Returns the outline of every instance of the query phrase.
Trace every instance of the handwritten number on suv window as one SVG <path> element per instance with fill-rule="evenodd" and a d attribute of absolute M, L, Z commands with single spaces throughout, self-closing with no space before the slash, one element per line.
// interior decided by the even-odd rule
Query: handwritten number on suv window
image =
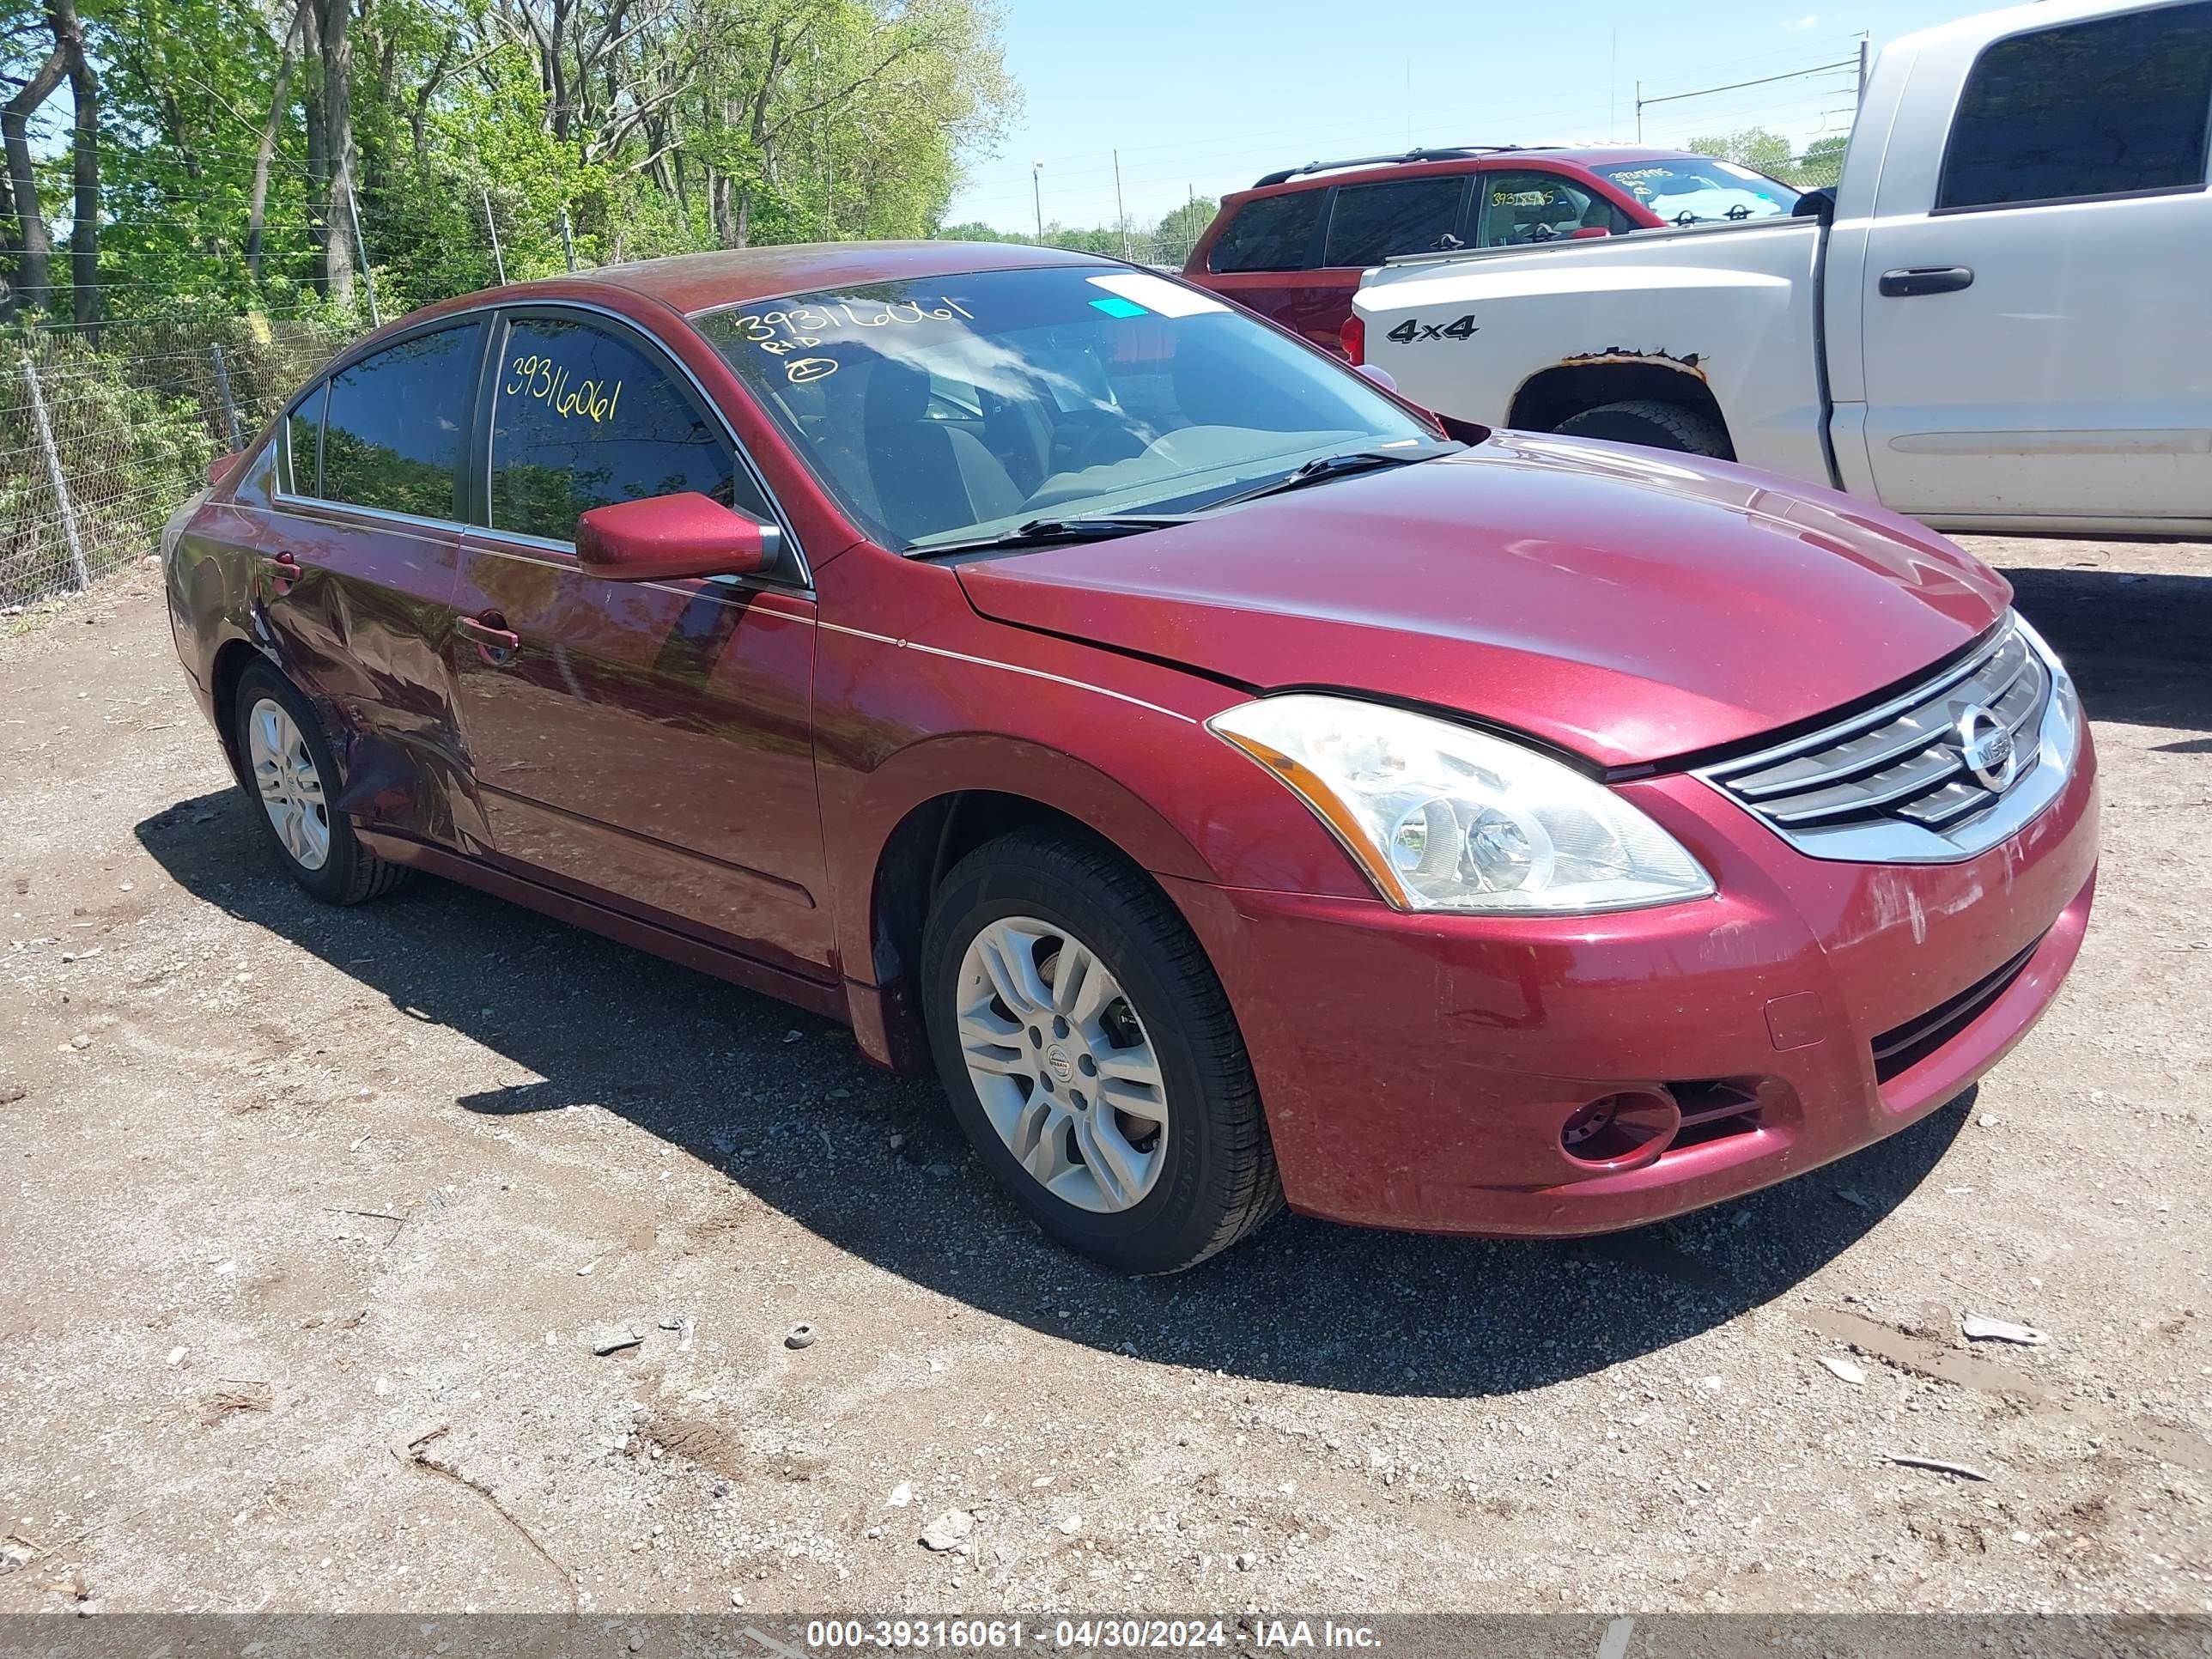
<path fill-rule="evenodd" d="M 1479 330 L 1472 313 L 1467 313 L 1448 324 L 1422 324 L 1410 318 L 1390 330 L 1385 337 L 1400 343 L 1442 340 L 1464 341 Z"/>

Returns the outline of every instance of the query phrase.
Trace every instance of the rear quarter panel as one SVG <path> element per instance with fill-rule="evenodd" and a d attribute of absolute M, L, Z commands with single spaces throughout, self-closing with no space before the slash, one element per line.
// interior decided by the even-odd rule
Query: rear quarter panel
<path fill-rule="evenodd" d="M 1367 361 L 1391 374 L 1402 395 L 1446 415 L 1494 425 L 1513 424 L 1516 398 L 1534 377 L 1550 369 L 1629 362 L 1660 366 L 1704 385 L 1719 404 L 1740 460 L 1802 479 L 1826 483 L 1815 300 L 1822 239 L 1810 219 L 1761 225 L 1652 230 L 1573 246 L 1466 254 L 1384 265 L 1366 273 L 1353 307 L 1364 323 Z"/>
<path fill-rule="evenodd" d="M 1211 292 L 1269 319 L 1334 353 L 1340 351 L 1338 338 L 1342 325 L 1351 316 L 1352 298 L 1362 276 L 1355 268 L 1322 268 L 1318 270 L 1223 274 L 1191 273 L 1189 279 Z"/>

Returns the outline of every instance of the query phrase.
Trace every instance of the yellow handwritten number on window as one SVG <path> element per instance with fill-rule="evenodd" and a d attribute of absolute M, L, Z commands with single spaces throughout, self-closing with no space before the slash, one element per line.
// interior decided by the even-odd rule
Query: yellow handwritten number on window
<path fill-rule="evenodd" d="M 512 363 L 512 374 L 502 388 L 507 396 L 523 396 L 541 403 L 564 419 L 586 419 L 598 425 L 614 420 L 623 383 L 620 379 L 590 378 L 576 380 L 569 369 L 548 355 L 532 353 L 516 357 Z"/>

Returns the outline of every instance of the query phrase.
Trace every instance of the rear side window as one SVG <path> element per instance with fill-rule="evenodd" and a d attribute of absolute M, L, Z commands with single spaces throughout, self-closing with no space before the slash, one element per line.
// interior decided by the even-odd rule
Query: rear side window
<path fill-rule="evenodd" d="M 492 527 L 562 542 L 572 541 L 581 513 L 612 502 L 693 491 L 768 520 L 769 506 L 723 438 L 665 367 L 641 348 L 589 323 L 527 317 L 510 326 L 495 381 L 489 507 Z"/>
<path fill-rule="evenodd" d="M 313 492 L 325 500 L 442 520 L 459 518 L 458 496 L 471 418 L 482 325 L 474 323 L 410 337 L 364 359 L 331 379 L 322 427 L 320 486 Z M 304 479 L 311 465 L 310 434 L 295 416 L 291 438 L 295 479 Z"/>
<path fill-rule="evenodd" d="M 1467 182 L 1464 175 L 1343 187 L 1337 191 L 1323 262 L 1328 266 L 1371 266 L 1395 254 L 1437 251 L 1458 246 L 1455 236 Z"/>
<path fill-rule="evenodd" d="M 1213 247 L 1209 264 L 1212 271 L 1221 273 L 1297 270 L 1312 265 L 1316 236 L 1328 192 L 1323 189 L 1310 189 L 1249 201 L 1238 210 Z"/>
<path fill-rule="evenodd" d="M 2205 182 L 2208 124 L 2212 122 L 2212 4 L 2197 3 L 2072 23 L 2012 37 L 1987 47 L 1970 72 L 1949 136 L 1936 203 L 1937 210 L 2097 197 L 2202 185 Z"/>

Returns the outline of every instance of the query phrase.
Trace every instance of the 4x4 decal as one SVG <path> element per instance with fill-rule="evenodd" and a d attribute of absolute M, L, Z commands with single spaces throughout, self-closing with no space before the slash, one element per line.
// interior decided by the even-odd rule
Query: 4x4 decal
<path fill-rule="evenodd" d="M 1467 313 L 1449 324 L 1422 324 L 1410 318 L 1390 330 L 1384 337 L 1400 343 L 1448 339 L 1463 341 L 1479 330 L 1472 313 Z"/>

